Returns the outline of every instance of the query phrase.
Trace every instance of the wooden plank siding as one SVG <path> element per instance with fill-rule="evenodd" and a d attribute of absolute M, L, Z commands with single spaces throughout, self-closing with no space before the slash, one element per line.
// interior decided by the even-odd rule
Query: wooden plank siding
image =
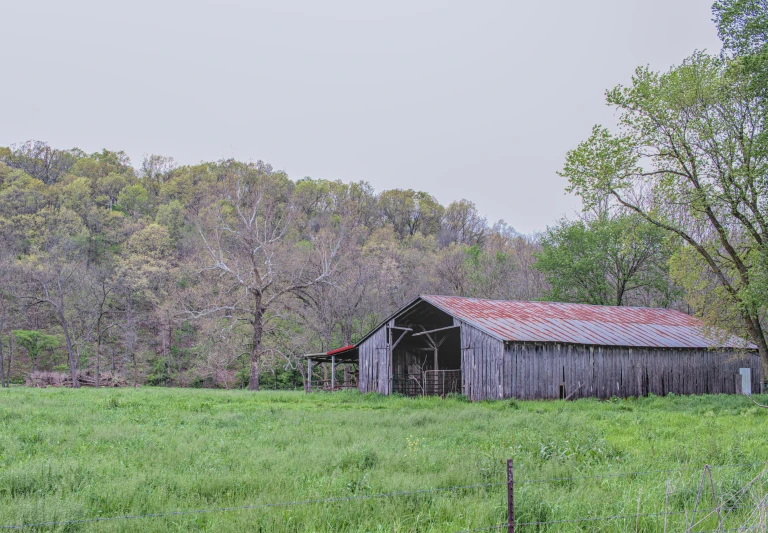
<path fill-rule="evenodd" d="M 499 340 L 476 328 L 454 318 L 454 325 L 460 326 L 462 385 L 462 393 L 474 401 L 488 399 L 499 399 L 510 396 L 511 391 L 511 366 L 505 367 L 505 354 L 503 341 Z"/>
<path fill-rule="evenodd" d="M 391 394 L 391 387 L 392 359 L 389 348 L 389 326 L 394 325 L 394 320 L 382 326 L 359 345 L 359 372 L 358 387 L 361 392 L 378 392 L 384 394 Z"/>
<path fill-rule="evenodd" d="M 734 353 L 702 349 L 666 349 L 613 347 L 555 344 L 511 343 L 505 346 L 505 360 L 510 360 L 511 374 L 505 374 L 511 381 L 511 394 L 503 396 L 524 399 L 555 399 L 572 394 L 572 398 L 587 397 L 609 398 L 613 396 L 619 397 L 676 394 L 733 394 L 739 392 L 739 368 L 751 368 L 753 391 L 759 391 L 761 371 L 759 354 L 751 353 Z M 473 399 L 486 399 L 490 396 L 481 396 Z"/>

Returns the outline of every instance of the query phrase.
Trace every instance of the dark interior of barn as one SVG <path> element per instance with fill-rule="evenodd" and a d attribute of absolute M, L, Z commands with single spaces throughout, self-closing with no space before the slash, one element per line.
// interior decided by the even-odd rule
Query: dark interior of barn
<path fill-rule="evenodd" d="M 408 395 L 442 395 L 461 392 L 460 328 L 455 325 L 452 317 L 428 303 L 421 300 L 395 317 L 395 325 L 390 329 L 391 343 L 394 348 L 392 366 L 393 381 L 392 386 L 393 392 Z"/>

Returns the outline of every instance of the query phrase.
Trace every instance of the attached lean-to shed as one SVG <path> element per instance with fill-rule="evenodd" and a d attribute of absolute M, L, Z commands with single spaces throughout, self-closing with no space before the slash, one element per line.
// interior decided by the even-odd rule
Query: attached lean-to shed
<path fill-rule="evenodd" d="M 461 393 L 474 400 L 513 398 L 528 399 L 594 397 L 604 398 L 648 395 L 733 393 L 759 391 L 761 382 L 760 359 L 754 346 L 736 337 L 720 335 L 706 329 L 698 319 L 674 310 L 539 302 L 495 301 L 469 298 L 425 295 L 416 299 L 391 316 L 355 345 L 359 362 L 358 388 L 363 392 L 398 393 L 413 395 Z"/>

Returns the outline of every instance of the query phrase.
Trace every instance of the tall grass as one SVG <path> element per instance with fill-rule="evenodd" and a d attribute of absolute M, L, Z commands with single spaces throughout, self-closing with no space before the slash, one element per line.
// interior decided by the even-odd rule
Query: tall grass
<path fill-rule="evenodd" d="M 0 525 L 239 506 L 334 497 L 346 497 L 457 486 L 504 483 L 506 458 L 515 460 L 517 521 L 534 522 L 603 516 L 663 512 L 669 483 L 670 531 L 682 530 L 695 504 L 703 465 L 745 465 L 713 469 L 717 499 L 735 492 L 758 473 L 768 457 L 768 411 L 757 408 L 745 398 L 732 396 L 658 397 L 601 402 L 593 400 L 536 402 L 503 401 L 473 404 L 460 399 L 383 397 L 352 392 L 330 394 L 162 389 L 158 388 L 93 390 L 11 388 L 0 390 Z M 39 529 L 63 531 L 165 531 L 364 532 L 375 531 L 442 532 L 499 525 L 506 517 L 506 488 L 502 485 L 337 502 L 53 526 Z M 605 522 L 560 523 L 522 531 L 662 531 L 663 516 L 633 517 Z M 713 498 L 707 484 L 699 508 L 712 508 Z M 730 523 L 736 523 L 750 511 L 735 509 Z M 641 471 L 637 476 L 583 477 Z M 711 529 L 718 523 L 709 519 L 699 529 Z M 525 482 L 544 478 L 561 479 L 547 482 Z M 669 473 L 650 471 L 690 468 Z"/>

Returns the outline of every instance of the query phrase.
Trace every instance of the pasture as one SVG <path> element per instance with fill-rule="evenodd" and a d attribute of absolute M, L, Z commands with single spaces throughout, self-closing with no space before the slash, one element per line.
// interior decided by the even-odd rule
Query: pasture
<path fill-rule="evenodd" d="M 500 525 L 506 516 L 505 459 L 515 460 L 516 521 L 524 523 L 616 516 L 632 517 L 521 527 L 520 531 L 663 531 L 665 507 L 670 532 L 684 530 L 695 506 L 704 463 L 723 465 L 712 470 L 717 501 L 732 495 L 761 472 L 768 457 L 768 412 L 737 396 L 661 397 L 606 401 L 503 401 L 472 404 L 460 398 L 410 398 L 346 393 L 258 392 L 151 388 L 129 389 L 31 389 L 18 387 L 0 390 L 0 526 L 224 508 L 231 510 L 38 526 L 35 531 L 61 531 L 449 532 Z M 763 490 L 762 478 L 740 497 L 726 518 L 727 525 L 740 524 Z M 698 509 L 713 508 L 712 492 L 708 480 Z M 380 494 L 467 486 L 471 488 L 371 497 Z M 718 520 L 713 516 L 699 526 L 699 530 L 715 529 Z M 339 499 L 318 503 L 281 504 L 328 498 Z"/>

